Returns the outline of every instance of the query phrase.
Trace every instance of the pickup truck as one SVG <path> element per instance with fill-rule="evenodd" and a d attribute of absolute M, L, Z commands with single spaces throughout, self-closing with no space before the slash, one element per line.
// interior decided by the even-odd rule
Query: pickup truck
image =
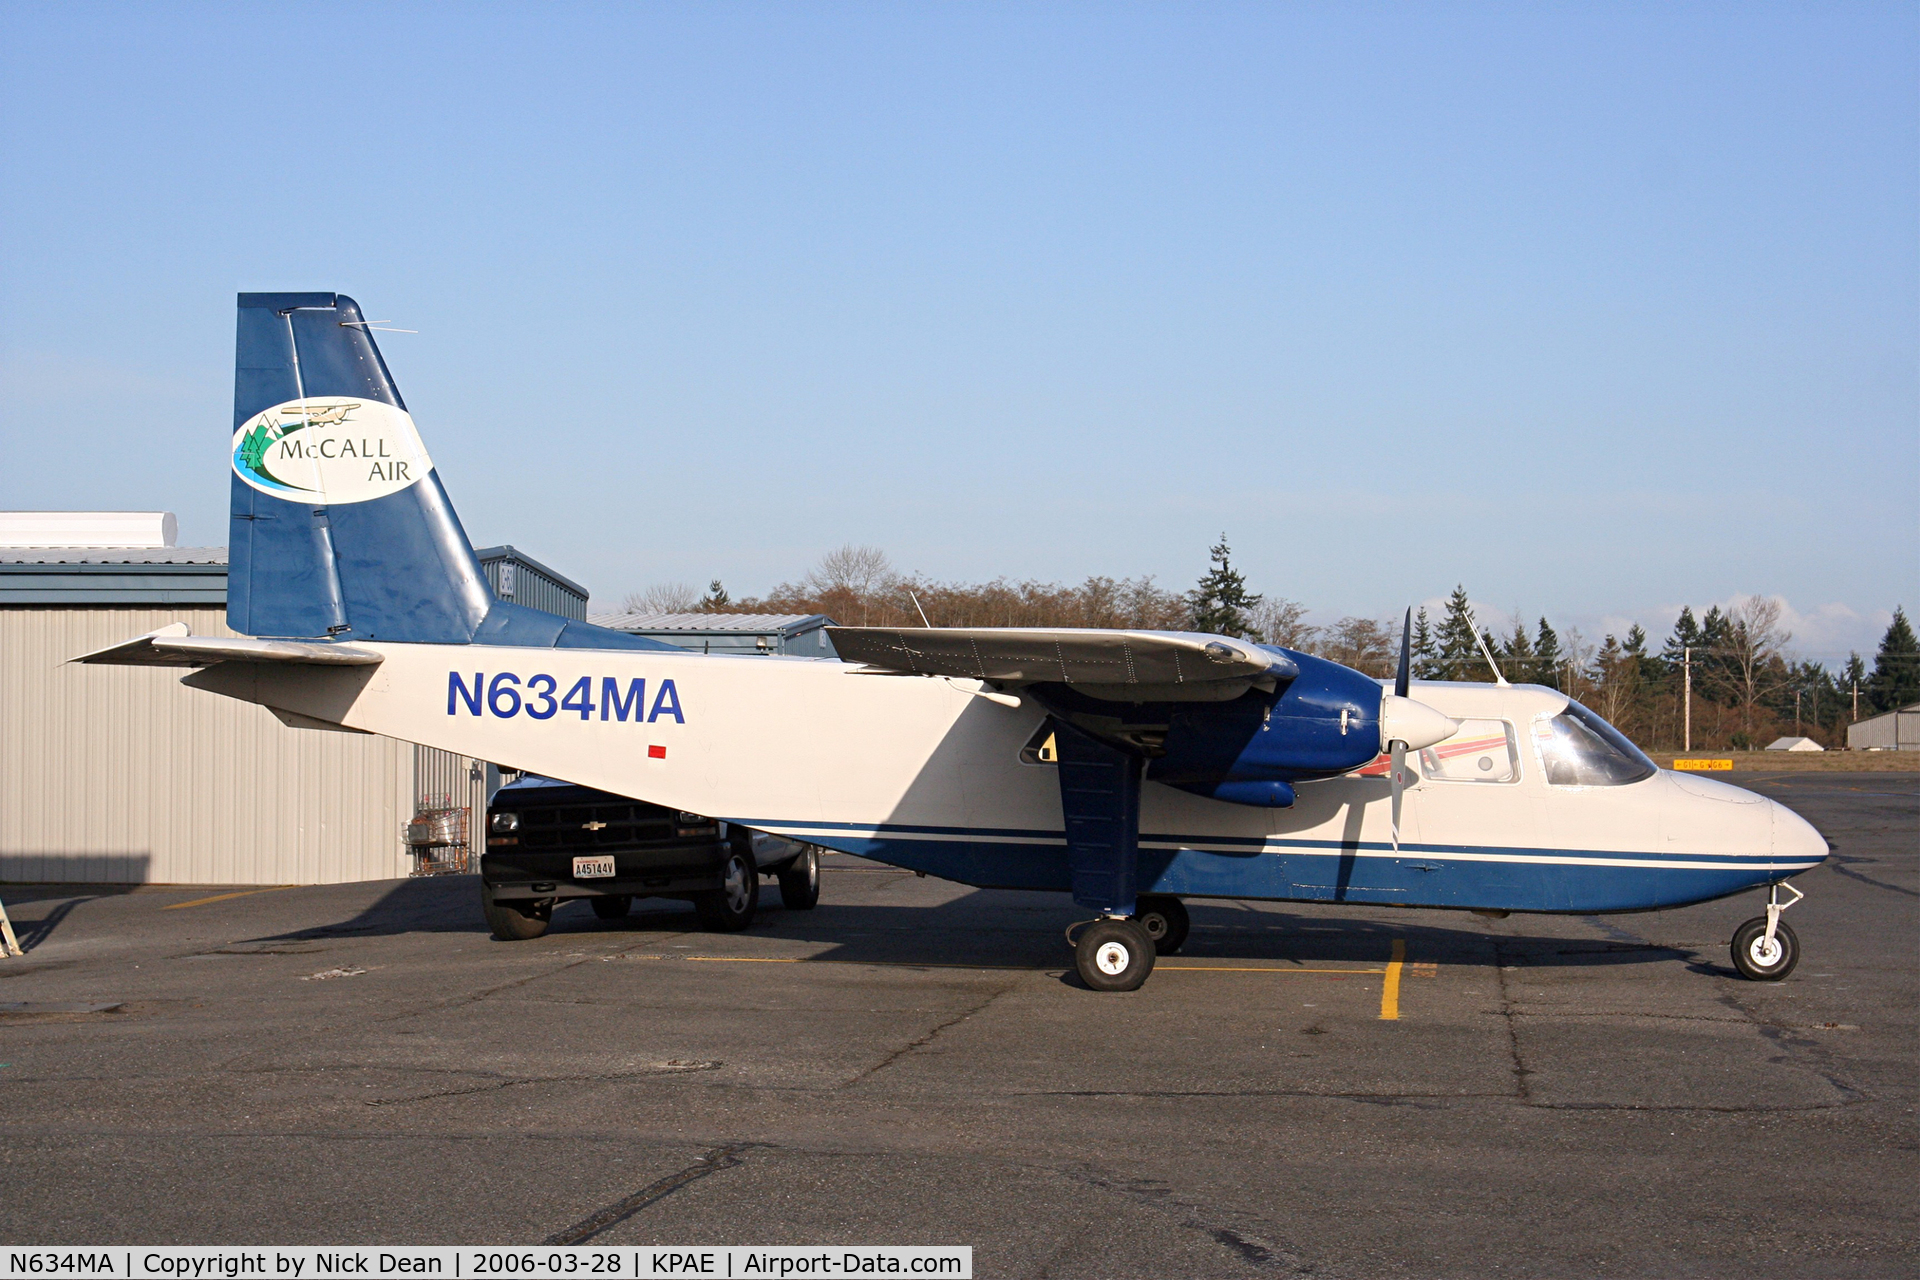
<path fill-rule="evenodd" d="M 818 848 L 699 815 L 543 777 L 527 776 L 499 788 L 489 807 L 480 869 L 483 913 L 496 938 L 507 941 L 537 938 L 547 931 L 554 908 L 566 899 L 585 898 L 600 919 L 623 919 L 637 897 L 679 898 L 693 903 L 703 927 L 724 932 L 747 928 L 757 911 L 761 875 L 776 876 L 785 908 L 804 911 L 817 905 L 820 879 Z"/>

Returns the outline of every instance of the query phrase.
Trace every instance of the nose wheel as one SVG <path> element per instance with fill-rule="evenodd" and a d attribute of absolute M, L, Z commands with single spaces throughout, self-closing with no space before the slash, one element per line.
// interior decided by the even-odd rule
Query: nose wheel
<path fill-rule="evenodd" d="M 1092 990 L 1104 992 L 1132 991 L 1142 986 L 1154 967 L 1155 947 L 1145 928 L 1135 920 L 1106 918 L 1090 923 L 1080 930 L 1075 941 L 1076 967 L 1083 982 Z"/>
<path fill-rule="evenodd" d="M 1746 979 L 1758 981 L 1781 981 L 1792 972 L 1799 958 L 1799 946 L 1796 934 L 1780 917 L 1782 912 L 1799 901 L 1805 894 L 1782 882 L 1771 888 L 1766 915 L 1748 920 L 1737 929 L 1731 942 L 1731 957 L 1736 970 Z M 1784 903 L 1780 902 L 1780 889 L 1793 894 L 1793 899 Z"/>

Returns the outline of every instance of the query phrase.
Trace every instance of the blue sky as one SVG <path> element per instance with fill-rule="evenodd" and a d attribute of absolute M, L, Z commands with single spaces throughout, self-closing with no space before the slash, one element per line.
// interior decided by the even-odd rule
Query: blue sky
<path fill-rule="evenodd" d="M 224 542 L 234 292 L 334 288 L 405 328 L 382 345 L 475 542 L 511 541 L 588 584 L 603 604 L 655 581 L 724 579 L 736 594 L 765 590 L 846 541 L 883 546 L 899 567 L 941 577 L 1139 575 L 1187 586 L 1224 528 L 1255 588 L 1305 601 L 1319 617 L 1390 614 L 1464 583 L 1481 603 L 1599 630 L 1753 592 L 1783 596 L 1808 654 L 1872 645 L 1892 604 L 1920 605 L 1920 20 L 1911 4 L 1718 5 L 0 5 L 0 441 L 0 508 L 171 508 L 188 543 Z"/>

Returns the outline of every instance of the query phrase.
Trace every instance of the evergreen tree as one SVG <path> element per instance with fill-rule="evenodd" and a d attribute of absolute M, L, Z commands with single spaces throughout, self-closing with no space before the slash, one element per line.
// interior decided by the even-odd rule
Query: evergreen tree
<path fill-rule="evenodd" d="M 1474 660 L 1478 664 L 1475 670 L 1485 673 L 1474 678 L 1494 683 L 1499 676 L 1512 681 L 1511 673 L 1504 665 L 1497 670 L 1488 661 L 1488 656 L 1492 654 L 1497 662 L 1501 644 L 1490 629 L 1483 629 L 1479 635 L 1484 645 L 1477 645 L 1474 651 Z"/>
<path fill-rule="evenodd" d="M 1197 631 L 1259 641 L 1262 637 L 1252 624 L 1247 614 L 1260 604 L 1262 597 L 1247 591 L 1243 576 L 1231 567 L 1229 546 L 1224 531 L 1220 540 L 1210 551 L 1212 567 L 1189 596 L 1193 628 Z"/>
<path fill-rule="evenodd" d="M 1493 675 L 1487 670 L 1475 639 L 1475 622 L 1469 601 L 1463 585 L 1459 585 L 1449 598 L 1436 638 L 1437 652 L 1435 663 L 1444 673 L 1445 680 L 1491 681 Z"/>
<path fill-rule="evenodd" d="M 1863 686 L 1863 692 L 1868 694 L 1874 712 L 1888 711 L 1920 701 L 1920 645 L 1902 607 L 1897 607 L 1877 652 L 1873 671 Z"/>
<path fill-rule="evenodd" d="M 701 600 L 700 609 L 704 612 L 726 612 L 730 607 L 732 602 L 729 594 L 719 579 L 711 580 L 709 593 Z"/>
<path fill-rule="evenodd" d="M 1694 659 L 1694 683 L 1696 691 L 1713 697 L 1717 701 L 1731 700 L 1733 689 L 1730 655 L 1735 646 L 1732 620 L 1714 605 L 1702 619 Z"/>
<path fill-rule="evenodd" d="M 1534 646 L 1535 664 L 1532 675 L 1533 682 L 1555 689 L 1562 689 L 1566 686 L 1565 675 L 1561 668 L 1564 659 L 1557 634 L 1550 626 L 1545 617 L 1540 617 L 1538 633 Z"/>
<path fill-rule="evenodd" d="M 1869 679 L 1863 659 L 1858 652 L 1850 652 L 1849 658 L 1842 671 L 1839 681 L 1839 692 L 1847 700 L 1848 720 L 1854 719 L 1852 712 L 1856 690 L 1865 690 Z M 1870 710 L 1870 700 L 1866 709 Z"/>
<path fill-rule="evenodd" d="M 1421 607 L 1415 614 L 1412 639 L 1412 676 L 1418 679 L 1446 679 L 1450 678 L 1438 662 L 1434 637 L 1425 606 Z"/>
<path fill-rule="evenodd" d="M 1671 633 L 1663 648 L 1661 660 L 1670 669 L 1677 672 L 1684 660 L 1684 651 L 1689 648 L 1698 648 L 1701 644 L 1700 628 L 1689 605 L 1683 607 Z"/>
<path fill-rule="evenodd" d="M 1520 622 L 1516 614 L 1515 630 L 1512 636 L 1501 645 L 1491 650 L 1499 656 L 1503 672 L 1509 680 L 1516 682 L 1531 682 L 1535 677 L 1535 653 L 1533 645 L 1527 634 L 1524 623 Z"/>

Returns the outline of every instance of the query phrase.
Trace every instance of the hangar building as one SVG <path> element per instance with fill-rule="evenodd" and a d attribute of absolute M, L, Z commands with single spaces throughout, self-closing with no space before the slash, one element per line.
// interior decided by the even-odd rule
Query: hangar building
<path fill-rule="evenodd" d="M 766 654 L 811 657 L 837 657 L 824 629 L 835 624 L 825 615 L 795 615 L 711 613 L 620 613 L 595 615 L 589 619 L 593 624 L 659 640 L 703 653 Z"/>
<path fill-rule="evenodd" d="M 1920 702 L 1879 714 L 1850 724 L 1847 733 L 1848 747 L 1852 750 L 1897 750 L 1920 751 Z"/>
<path fill-rule="evenodd" d="M 226 549 L 177 547 L 170 513 L 0 512 L 0 882 L 303 884 L 385 879 L 465 867 L 465 836 L 486 801 L 486 765 L 466 758 L 377 736 L 286 728 L 265 708 L 184 688 L 177 669 L 66 665 L 69 658 L 178 621 L 200 635 L 234 635 L 225 625 Z M 488 579 L 502 597 L 576 618 L 585 616 L 586 591 L 510 546 L 479 552 Z"/>

